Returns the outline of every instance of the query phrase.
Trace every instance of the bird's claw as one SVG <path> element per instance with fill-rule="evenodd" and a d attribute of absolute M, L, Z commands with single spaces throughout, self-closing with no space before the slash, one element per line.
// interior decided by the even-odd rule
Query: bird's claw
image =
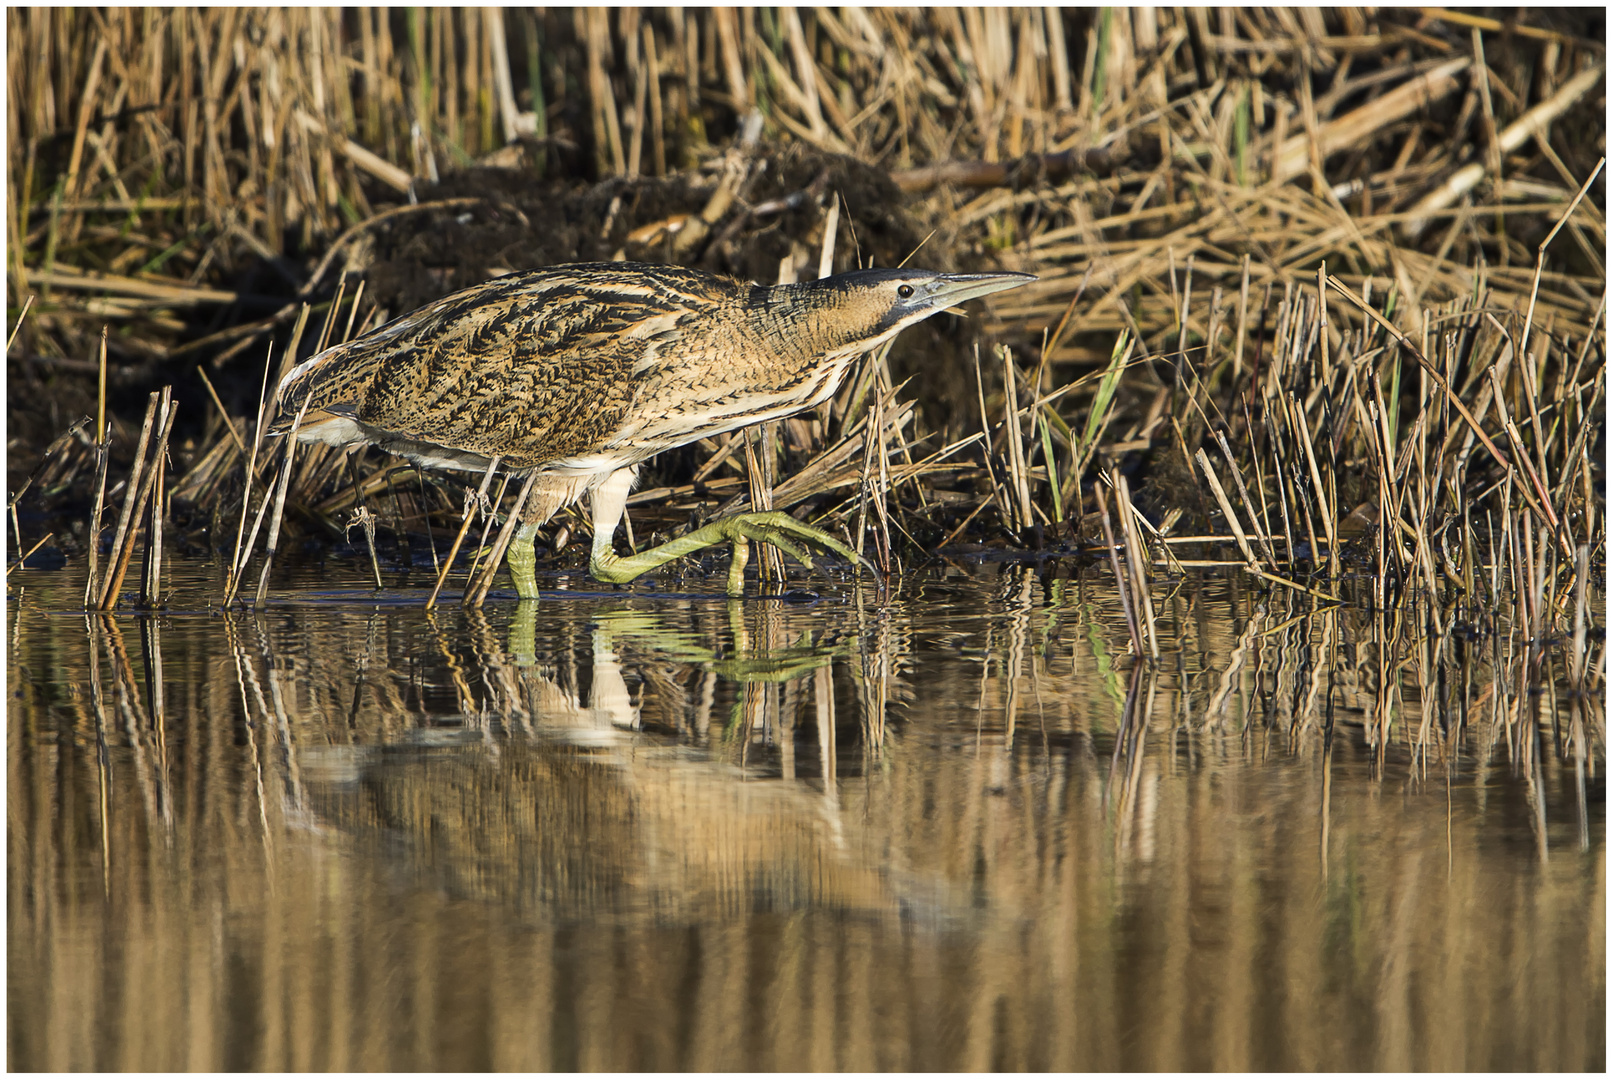
<path fill-rule="evenodd" d="M 760 511 L 724 519 L 719 523 L 730 540 L 743 540 L 769 543 L 783 551 L 802 565 L 812 569 L 817 568 L 812 556 L 797 544 L 797 540 L 826 549 L 854 564 L 872 569 L 872 565 L 844 543 L 822 530 L 799 521 L 783 511 Z"/>

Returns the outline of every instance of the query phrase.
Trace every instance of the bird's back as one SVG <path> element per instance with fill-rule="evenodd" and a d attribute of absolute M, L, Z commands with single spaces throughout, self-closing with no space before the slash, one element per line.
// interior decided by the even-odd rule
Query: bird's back
<path fill-rule="evenodd" d="M 339 443 L 371 442 L 435 464 L 475 468 L 497 454 L 511 467 L 528 468 L 598 454 L 632 421 L 637 402 L 662 375 L 661 350 L 682 354 L 725 338 L 750 287 L 686 268 L 605 262 L 546 268 L 501 277 L 447 296 L 358 339 L 328 349 L 294 369 L 279 387 L 280 413 L 271 431 L 283 433 L 306 403 L 299 432 L 306 438 Z"/>

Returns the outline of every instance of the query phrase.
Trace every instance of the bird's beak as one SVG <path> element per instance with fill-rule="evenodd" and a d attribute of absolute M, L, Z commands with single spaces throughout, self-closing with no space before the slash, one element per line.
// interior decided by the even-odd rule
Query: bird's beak
<path fill-rule="evenodd" d="M 939 278 L 930 291 L 927 299 L 932 310 L 940 310 L 953 307 L 971 299 L 1017 287 L 1038 279 L 1035 275 L 1010 272 L 996 273 L 948 274 Z"/>

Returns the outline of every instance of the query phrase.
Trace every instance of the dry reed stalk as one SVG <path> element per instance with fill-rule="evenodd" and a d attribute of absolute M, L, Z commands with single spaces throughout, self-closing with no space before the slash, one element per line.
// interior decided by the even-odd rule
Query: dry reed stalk
<path fill-rule="evenodd" d="M 1337 509 L 1331 499 L 1336 496 L 1336 485 L 1324 486 L 1308 423 L 1303 409 L 1295 399 L 1289 398 L 1289 407 L 1294 418 L 1298 436 L 1296 440 L 1302 449 L 1312 482 L 1317 510 L 1322 522 L 1329 549 L 1328 561 L 1330 578 L 1336 578 L 1338 570 L 1338 554 Z"/>
<path fill-rule="evenodd" d="M 1239 520 L 1213 468 L 1205 451 L 1201 448 L 1196 453 L 1197 462 L 1207 480 L 1224 517 L 1232 531 L 1238 547 L 1243 554 L 1247 565 L 1252 571 L 1257 565 L 1257 560 Z"/>
<path fill-rule="evenodd" d="M 1536 265 L 1524 327 L 1516 349 L 1521 356 L 1529 356 L 1528 347 L 1541 276 L 1544 270 L 1544 261 L 1546 249 L 1568 221 L 1605 165 L 1606 159 L 1604 155 L 1599 160 L 1594 170 L 1581 187 L 1568 207 L 1555 223 L 1550 231 L 1537 247 Z"/>
<path fill-rule="evenodd" d="M 339 489 L 322 501 L 313 505 L 312 509 L 319 515 L 333 515 L 350 506 L 363 503 L 385 490 L 390 490 L 396 481 L 424 475 L 405 459 L 395 459 L 391 463 L 378 469 L 363 480 L 355 480 L 350 473 L 347 486 Z"/>
<path fill-rule="evenodd" d="M 148 409 L 147 427 L 143 429 L 133 473 L 128 481 L 124 510 L 120 517 L 119 529 L 114 541 L 107 578 L 98 606 L 101 611 L 111 611 L 116 605 L 118 594 L 137 540 L 139 519 L 144 510 L 160 472 L 159 463 L 166 450 L 167 441 L 175 418 L 175 410 L 169 408 L 162 420 L 151 464 L 143 469 L 141 458 L 145 449 L 151 421 L 155 416 L 161 394 L 153 393 Z M 139 486 L 138 497 L 133 494 L 137 482 Z M 124 531 L 131 520 L 135 527 Z M 160 514 L 160 506 L 153 511 Z"/>
<path fill-rule="evenodd" d="M 489 552 L 487 545 L 487 538 L 497 517 L 497 509 L 502 503 L 511 478 L 507 472 L 500 480 L 499 488 L 489 501 L 486 511 L 482 516 L 482 529 L 476 546 L 472 553 L 471 563 L 467 576 L 466 592 L 462 594 L 462 600 L 469 595 L 474 584 L 479 579 L 484 566 L 483 559 Z"/>
<path fill-rule="evenodd" d="M 84 603 L 86 611 L 97 609 L 99 602 L 99 556 L 101 525 L 105 496 L 109 458 L 110 440 L 108 435 L 97 441 L 95 493 L 92 509 L 88 537 L 88 573 L 86 582 Z"/>
<path fill-rule="evenodd" d="M 446 557 L 442 562 L 432 591 L 424 607 L 429 611 L 434 607 L 448 574 L 469 530 L 473 511 L 479 506 L 483 506 L 487 496 L 487 489 L 502 457 L 496 454 L 490 461 L 479 486 L 474 495 L 467 489 L 460 529 L 455 538 Z"/>
<path fill-rule="evenodd" d="M 898 446 L 905 454 L 908 447 L 899 430 L 899 422 L 894 420 L 900 410 L 893 410 L 895 390 L 885 390 L 885 380 L 882 375 L 876 380 L 876 392 L 868 424 L 864 433 L 864 445 L 872 454 L 873 462 L 877 462 L 878 478 L 874 478 L 870 460 L 865 456 L 864 470 L 859 491 L 865 493 L 875 512 L 877 524 L 876 538 L 879 544 L 880 570 L 886 577 L 903 572 L 901 561 L 892 544 L 890 529 L 893 520 L 888 503 L 888 496 L 893 487 L 888 438 L 893 435 Z M 878 353 L 873 365 L 881 370 L 889 349 L 888 345 Z M 864 520 L 859 511 L 859 524 Z"/>
<path fill-rule="evenodd" d="M 19 555 L 18 560 L 7 568 L 8 578 L 11 571 L 25 566 L 27 558 L 36 552 L 54 537 L 56 533 L 50 532 L 26 550 L 22 551 L 19 542 Z"/>
<path fill-rule="evenodd" d="M 274 507 L 265 549 L 265 554 L 253 606 L 261 609 L 265 603 L 269 577 L 278 548 L 278 542 L 286 497 L 294 464 L 298 430 L 308 406 L 308 399 L 305 399 L 284 438 L 284 450 L 277 488 L 274 494 Z M 265 492 L 265 506 L 268 500 Z"/>
<path fill-rule="evenodd" d="M 1275 571 L 1278 567 L 1277 559 L 1264 529 L 1258 528 L 1259 521 L 1255 505 L 1251 499 L 1231 449 L 1223 433 L 1216 430 L 1215 435 L 1243 504 L 1250 515 L 1250 523 L 1255 536 L 1270 566 Z M 1289 554 L 1292 559 L 1293 548 L 1289 547 Z M 1212 481 L 1212 487 L 1217 482 Z"/>
<path fill-rule="evenodd" d="M 202 367 L 198 365 L 196 371 L 218 411 L 225 428 L 235 446 L 244 455 L 247 451 L 244 442 L 237 430 L 233 420 L 224 406 L 213 384 Z"/>
<path fill-rule="evenodd" d="M 876 415 L 878 403 L 876 399 L 876 409 L 866 414 L 867 422 L 863 428 L 862 449 L 862 463 L 858 490 L 856 523 L 855 527 L 856 541 L 855 549 L 859 559 L 863 559 L 864 543 L 867 533 L 867 510 L 873 487 L 871 464 L 876 440 L 875 425 L 882 417 Z M 882 574 L 889 574 L 888 547 L 888 534 L 876 535 L 876 554 Z"/>
<path fill-rule="evenodd" d="M 1022 531 L 1032 529 L 1034 522 L 1020 421 L 1017 391 L 1017 375 L 1010 352 L 1005 348 L 999 348 L 999 357 L 1003 364 L 1005 401 L 1005 441 L 1009 453 L 1010 477 L 1017 500 L 1015 504 L 1017 527 Z"/>
<path fill-rule="evenodd" d="M 324 352 L 330 341 L 336 318 L 339 313 L 346 287 L 346 270 L 339 275 L 336 289 L 335 296 L 326 311 L 326 316 L 313 351 L 314 356 Z"/>
<path fill-rule="evenodd" d="M 1117 468 L 1109 470 L 1126 549 L 1126 560 L 1131 579 L 1135 607 L 1140 609 L 1139 621 L 1151 658 L 1157 662 L 1159 658 L 1158 635 L 1147 569 L 1149 562 L 1148 552 L 1138 527 L 1140 515 L 1131 502 L 1129 487 L 1124 476 Z"/>
<path fill-rule="evenodd" d="M 992 489 L 992 496 L 998 506 L 1002 521 L 1011 526 L 1016 519 L 1010 502 L 1004 495 L 992 462 L 993 455 L 991 431 L 992 427 L 986 405 L 983 381 L 983 377 L 977 344 L 974 353 L 974 361 L 978 401 L 982 427 L 984 459 L 987 477 Z"/>
<path fill-rule="evenodd" d="M 1313 503 L 1320 498 L 1320 491 L 1308 490 L 1304 484 L 1299 452 L 1295 448 L 1292 459 L 1278 476 L 1304 527 L 1312 565 L 1318 565 L 1321 561 Z M 1302 407 L 1279 399 L 1287 429 L 1287 444 L 1300 443 L 1300 425 L 1293 415 L 1297 409 L 1302 411 Z M 1245 504 L 1251 515 L 1251 523 L 1255 520 L 1254 509 L 1243 492 Z M 1295 558 L 1295 548 L 1289 547 L 1289 559 Z M 1239 481 L 1241 493 L 1241 475 L 1234 471 L 1234 479 Z"/>
<path fill-rule="evenodd" d="M 233 602 L 256 537 L 257 525 L 254 524 L 252 535 L 243 549 L 242 542 L 250 506 L 250 499 L 253 477 L 260 477 L 257 460 L 272 403 L 268 389 L 269 372 L 273 365 L 273 352 L 271 348 L 266 356 L 263 381 L 260 387 L 259 408 L 253 431 L 253 443 L 244 478 L 241 512 L 225 588 L 224 607 Z"/>
<path fill-rule="evenodd" d="M 752 506 L 761 511 L 773 510 L 773 490 L 776 466 L 776 445 L 775 426 L 771 421 L 744 429 L 737 436 L 744 441 L 747 482 Z M 762 581 L 784 580 L 781 556 L 771 545 L 763 544 L 760 548 L 761 558 L 757 569 Z M 756 449 L 758 442 L 763 447 L 759 455 Z"/>
<path fill-rule="evenodd" d="M 136 448 L 132 470 L 125 484 L 124 498 L 112 544 L 107 575 L 97 586 L 94 607 L 99 610 L 107 610 L 109 597 L 112 593 L 113 579 L 121 576 L 117 569 L 129 529 L 145 464 L 145 457 L 161 394 L 154 392 L 148 397 L 148 405 Z"/>
<path fill-rule="evenodd" d="M 1315 132 L 1314 149 L 1318 158 L 1324 158 L 1341 149 L 1355 145 L 1369 135 L 1452 92 L 1456 88 L 1458 75 L 1468 68 L 1470 60 L 1464 56 L 1442 63 L 1423 74 Z M 1301 174 L 1310 167 L 1312 144 L 1310 136 L 1300 135 L 1281 142 L 1271 166 L 1273 181 L 1281 182 Z M 1310 84 L 1302 82 L 1302 90 Z"/>
<path fill-rule="evenodd" d="M 1097 502 L 1110 563 L 1115 578 L 1118 595 L 1127 623 L 1133 656 L 1144 656 L 1145 648 L 1137 617 L 1127 584 L 1127 575 L 1121 568 L 1108 505 L 1108 498 L 1102 485 L 1097 485 L 1094 492 Z"/>
<path fill-rule="evenodd" d="M 166 446 L 168 433 L 172 426 L 174 407 L 171 387 L 164 386 L 158 421 L 164 434 L 155 449 L 153 457 L 154 481 L 147 530 L 146 561 L 142 578 L 141 606 L 149 608 L 157 606 L 160 601 L 160 588 L 163 546 L 163 524 L 167 513 L 165 480 L 167 459 Z"/>
<path fill-rule="evenodd" d="M 358 493 L 359 505 L 351 516 L 345 534 L 350 536 L 350 530 L 355 526 L 360 527 L 364 535 L 375 587 L 378 591 L 384 587 L 381 575 L 375 541 L 376 516 L 369 509 L 363 498 L 363 487 L 352 476 L 352 454 L 343 454 L 342 458 L 345 470 L 352 481 L 352 487 Z"/>
<path fill-rule="evenodd" d="M 731 433 L 723 437 L 723 441 L 719 447 L 695 472 L 692 478 L 693 484 L 704 483 L 719 467 L 728 462 L 734 452 L 742 447 L 739 433 Z"/>

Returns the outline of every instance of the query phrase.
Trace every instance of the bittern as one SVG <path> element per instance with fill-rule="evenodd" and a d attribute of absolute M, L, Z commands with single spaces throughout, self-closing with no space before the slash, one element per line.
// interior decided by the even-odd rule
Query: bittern
<path fill-rule="evenodd" d="M 768 541 L 806 563 L 799 545 L 816 546 L 855 561 L 856 555 L 834 537 L 775 510 L 724 517 L 648 551 L 623 557 L 613 551 L 613 537 L 641 463 L 658 453 L 750 424 L 786 417 L 821 403 L 835 393 L 854 361 L 909 326 L 965 300 L 1021 285 L 1034 277 L 1018 273 L 950 274 L 908 269 L 867 269 L 794 284 L 760 286 L 680 267 L 619 262 L 563 265 L 503 276 L 452 294 L 349 342 L 328 348 L 290 371 L 277 388 L 280 411 L 271 432 L 286 432 L 301 412 L 297 438 L 351 448 L 370 443 L 429 467 L 485 472 L 495 456 L 510 472 L 536 474 L 506 561 L 520 598 L 536 598 L 534 538 L 539 527 L 587 491 L 592 504 L 591 574 L 600 581 L 624 583 L 693 551 L 725 542 L 735 546 L 728 589 L 739 592 L 748 541 Z"/>

